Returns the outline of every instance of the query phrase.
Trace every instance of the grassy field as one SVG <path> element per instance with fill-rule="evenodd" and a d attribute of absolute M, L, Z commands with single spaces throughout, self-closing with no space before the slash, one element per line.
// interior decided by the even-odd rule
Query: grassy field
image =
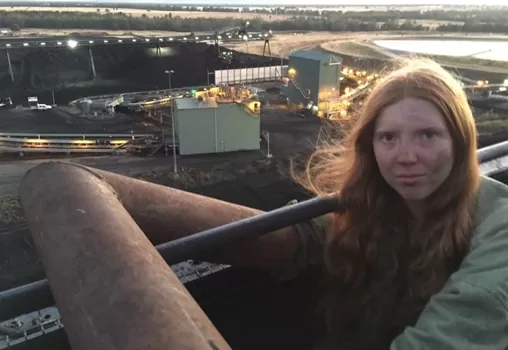
<path fill-rule="evenodd" d="M 0 7 L 0 11 L 32 11 L 43 12 L 47 11 L 74 12 L 111 13 L 123 13 L 135 17 L 147 16 L 148 17 L 164 17 L 170 13 L 174 16 L 178 16 L 182 18 L 229 18 L 249 20 L 257 18 L 267 21 L 275 21 L 286 20 L 292 16 L 286 15 L 281 15 L 256 13 L 222 12 L 183 11 L 166 11 L 139 9 L 117 8 L 109 8 L 77 7 Z"/>
<path fill-rule="evenodd" d="M 282 56 L 287 58 L 291 52 L 296 50 L 316 47 L 322 44 L 332 41 L 338 41 L 351 40 L 356 37 L 359 38 L 363 38 L 364 34 L 360 33 L 354 33 L 350 34 L 346 33 L 326 32 L 311 32 L 307 33 L 276 33 L 274 37 L 270 40 L 270 44 L 272 56 Z M 224 46 L 232 48 L 236 50 L 260 55 L 263 53 L 264 41 L 256 41 L 256 42 L 225 44 Z"/>

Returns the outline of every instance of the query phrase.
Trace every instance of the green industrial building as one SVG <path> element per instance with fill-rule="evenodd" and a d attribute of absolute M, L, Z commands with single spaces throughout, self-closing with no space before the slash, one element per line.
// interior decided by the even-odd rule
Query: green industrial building
<path fill-rule="evenodd" d="M 260 127 L 259 102 L 253 102 L 249 104 L 239 103 L 217 103 L 212 99 L 190 98 L 175 99 L 175 127 L 180 155 L 191 155 L 217 153 L 260 149 Z"/>
<path fill-rule="evenodd" d="M 332 98 L 337 97 L 339 93 L 341 72 L 342 68 L 342 59 L 338 56 L 328 53 L 320 51 L 295 51 L 289 57 L 288 73 L 289 79 L 288 84 L 284 89 L 284 93 L 291 104 L 308 106 L 311 103 L 316 106 L 322 101 Z"/>

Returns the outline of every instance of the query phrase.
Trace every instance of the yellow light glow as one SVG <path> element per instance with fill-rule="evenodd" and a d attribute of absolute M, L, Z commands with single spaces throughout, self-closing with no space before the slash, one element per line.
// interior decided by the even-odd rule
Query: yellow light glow
<path fill-rule="evenodd" d="M 128 142 L 127 140 L 113 140 L 109 142 L 111 143 L 109 144 L 114 145 L 122 145 Z"/>
<path fill-rule="evenodd" d="M 25 142 L 28 143 L 49 143 L 49 140 L 43 139 L 25 139 Z"/>

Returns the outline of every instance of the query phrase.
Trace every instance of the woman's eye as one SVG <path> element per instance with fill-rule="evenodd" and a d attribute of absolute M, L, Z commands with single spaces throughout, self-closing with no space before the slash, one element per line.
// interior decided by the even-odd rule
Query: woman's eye
<path fill-rule="evenodd" d="M 393 142 L 395 140 L 395 136 L 392 134 L 384 134 L 380 135 L 380 141 L 385 142 Z"/>
<path fill-rule="evenodd" d="M 436 132 L 428 130 L 422 133 L 422 137 L 425 139 L 429 140 L 434 138 L 436 136 Z"/>

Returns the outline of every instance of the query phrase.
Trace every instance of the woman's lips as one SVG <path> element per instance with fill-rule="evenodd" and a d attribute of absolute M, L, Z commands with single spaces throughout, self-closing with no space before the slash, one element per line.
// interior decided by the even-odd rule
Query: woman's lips
<path fill-rule="evenodd" d="M 407 174 L 403 175 L 399 175 L 395 177 L 400 181 L 405 184 L 413 184 L 417 182 L 423 178 L 423 175 L 419 174 Z"/>

